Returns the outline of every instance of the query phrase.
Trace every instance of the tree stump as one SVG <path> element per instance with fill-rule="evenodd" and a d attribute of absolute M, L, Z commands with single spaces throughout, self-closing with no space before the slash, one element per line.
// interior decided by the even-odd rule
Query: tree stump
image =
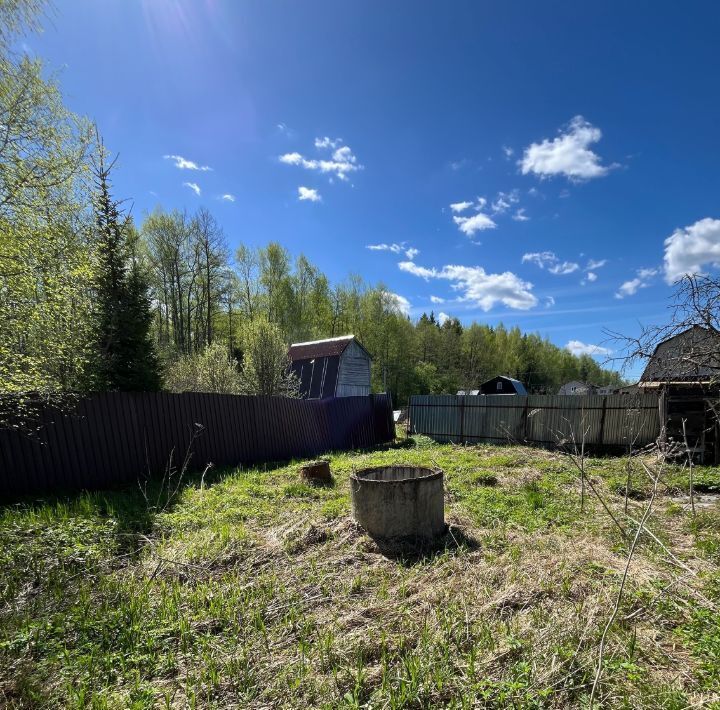
<path fill-rule="evenodd" d="M 317 460 L 305 464 L 300 467 L 300 478 L 304 481 L 310 483 L 315 483 L 326 484 L 332 482 L 332 477 L 328 461 L 322 460 Z"/>

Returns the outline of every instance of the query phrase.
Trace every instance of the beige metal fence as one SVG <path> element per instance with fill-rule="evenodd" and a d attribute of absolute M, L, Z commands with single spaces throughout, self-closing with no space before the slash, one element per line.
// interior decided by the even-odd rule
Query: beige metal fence
<path fill-rule="evenodd" d="M 640 393 L 604 396 L 496 395 L 481 396 L 423 395 L 411 397 L 409 417 L 411 432 L 426 435 L 440 442 L 467 443 L 504 443 L 521 442 L 543 445 L 555 445 L 575 439 L 579 445 L 583 438 L 589 447 L 626 447 L 632 442 L 636 448 L 654 442 L 660 431 L 660 417 L 657 395 Z"/>

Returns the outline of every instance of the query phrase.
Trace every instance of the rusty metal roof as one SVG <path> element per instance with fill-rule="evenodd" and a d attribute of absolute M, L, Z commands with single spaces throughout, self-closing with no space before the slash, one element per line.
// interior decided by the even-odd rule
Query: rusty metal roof
<path fill-rule="evenodd" d="M 355 335 L 347 335 L 338 337 L 321 340 L 292 344 L 289 349 L 289 356 L 292 361 L 311 359 L 316 357 L 337 356 L 342 354 L 351 342 L 355 339 Z"/>

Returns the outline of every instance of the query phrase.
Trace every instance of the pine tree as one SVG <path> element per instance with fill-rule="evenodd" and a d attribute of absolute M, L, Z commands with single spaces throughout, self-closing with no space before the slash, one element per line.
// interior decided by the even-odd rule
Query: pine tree
<path fill-rule="evenodd" d="M 118 202 L 111 198 L 109 177 L 115 161 L 106 164 L 104 146 L 98 138 L 98 154 L 93 163 L 96 191 L 94 208 L 95 216 L 97 261 L 96 294 L 97 323 L 96 329 L 97 366 L 95 370 L 96 387 L 103 390 L 138 391 L 151 391 L 159 389 L 160 383 L 159 367 L 150 332 L 152 316 L 148 294 L 148 281 L 138 262 L 135 247 L 137 239 L 130 219 L 121 213 Z"/>

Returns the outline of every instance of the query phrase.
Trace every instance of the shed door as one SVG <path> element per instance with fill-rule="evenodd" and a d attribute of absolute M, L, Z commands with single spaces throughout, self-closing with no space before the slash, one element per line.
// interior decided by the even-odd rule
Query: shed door
<path fill-rule="evenodd" d="M 337 380 L 339 360 L 338 356 L 333 357 L 328 357 L 327 359 L 325 375 L 322 390 L 322 398 L 326 398 L 335 396 Z"/>
<path fill-rule="evenodd" d="M 321 394 L 322 380 L 327 359 L 328 358 L 315 358 L 309 396 L 310 399 L 319 399 Z"/>

